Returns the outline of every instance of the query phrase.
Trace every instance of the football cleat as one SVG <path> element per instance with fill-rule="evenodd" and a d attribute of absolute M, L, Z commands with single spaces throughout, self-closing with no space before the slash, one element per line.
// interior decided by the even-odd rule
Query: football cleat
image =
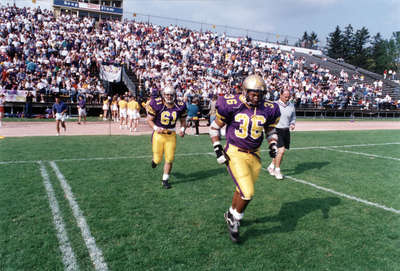
<path fill-rule="evenodd" d="M 238 243 L 239 241 L 239 231 L 240 223 L 238 219 L 237 221 L 229 211 L 228 211 L 224 213 L 224 217 L 227 224 L 228 229 L 230 237 L 230 239 L 233 241 L 231 242 Z"/>
<path fill-rule="evenodd" d="M 275 169 L 274 171 L 274 175 L 276 179 L 281 180 L 283 179 L 283 176 L 280 170 L 281 169 Z"/>
<path fill-rule="evenodd" d="M 162 184 L 163 188 L 168 189 L 172 188 L 171 187 L 171 186 L 168 181 L 169 180 L 165 180 L 165 182 L 163 179 Z"/>
<path fill-rule="evenodd" d="M 271 176 L 275 176 L 275 172 L 274 168 L 270 167 L 267 168 L 269 173 Z"/>
<path fill-rule="evenodd" d="M 153 169 L 157 167 L 157 165 L 152 159 L 151 164 L 151 166 Z"/>

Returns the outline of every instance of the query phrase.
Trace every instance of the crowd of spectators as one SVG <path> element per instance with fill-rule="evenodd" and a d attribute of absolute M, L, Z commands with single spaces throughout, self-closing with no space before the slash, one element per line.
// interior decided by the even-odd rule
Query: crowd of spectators
<path fill-rule="evenodd" d="M 76 102 L 79 95 L 83 95 L 88 103 L 101 103 L 107 94 L 99 76 L 99 64 L 122 66 L 126 64 L 133 72 L 139 80 L 138 95 L 143 99 L 151 95 L 155 95 L 168 83 L 176 88 L 178 97 L 188 100 L 196 96 L 205 103 L 217 95 L 240 91 L 240 83 L 246 75 L 256 73 L 263 77 L 268 87 L 267 99 L 274 100 L 279 99 L 279 91 L 285 89 L 289 90 L 297 106 L 324 108 L 345 108 L 350 105 L 368 109 L 396 105 L 389 95 L 383 95 L 382 80 L 371 83 L 365 82 L 363 76 L 349 75 L 344 71 L 335 75 L 325 68 L 315 64 L 306 63 L 304 58 L 295 56 L 293 51 L 282 51 L 276 48 L 266 48 L 263 44 L 253 41 L 249 38 L 232 38 L 212 32 L 200 32 L 172 25 L 167 27 L 132 21 L 105 20 L 97 22 L 92 18 L 81 18 L 69 15 L 61 15 L 56 18 L 51 11 L 45 10 L 9 6 L 0 8 L 0 89 L 15 90 L 37 90 L 36 101 L 44 101 L 49 95 L 60 94 L 70 98 L 70 102 Z"/>

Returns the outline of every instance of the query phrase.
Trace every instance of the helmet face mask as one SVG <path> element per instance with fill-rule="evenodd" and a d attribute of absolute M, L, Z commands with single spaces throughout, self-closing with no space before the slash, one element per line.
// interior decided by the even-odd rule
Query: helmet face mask
<path fill-rule="evenodd" d="M 176 96 L 176 92 L 174 88 L 171 86 L 166 86 L 162 91 L 162 97 L 167 104 L 173 104 L 175 101 Z"/>
<path fill-rule="evenodd" d="M 247 105 L 254 107 L 258 106 L 263 100 L 266 88 L 266 85 L 264 81 L 260 76 L 256 75 L 249 75 L 244 81 L 242 87 L 242 92 L 246 100 Z"/>

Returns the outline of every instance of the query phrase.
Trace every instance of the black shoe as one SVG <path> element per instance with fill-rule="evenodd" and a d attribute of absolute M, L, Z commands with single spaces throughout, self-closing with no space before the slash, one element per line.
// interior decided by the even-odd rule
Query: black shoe
<path fill-rule="evenodd" d="M 172 188 L 171 187 L 171 186 L 168 181 L 169 180 L 165 180 L 165 182 L 163 179 L 162 184 L 163 188 L 168 189 Z"/>
<path fill-rule="evenodd" d="M 151 163 L 151 166 L 153 169 L 157 167 L 157 165 L 153 160 Z"/>
<path fill-rule="evenodd" d="M 238 243 L 239 241 L 239 231 L 240 223 L 238 219 L 237 221 L 229 211 L 228 211 L 224 213 L 225 222 L 226 221 L 229 232 L 230 238 L 233 241 L 231 242 Z"/>

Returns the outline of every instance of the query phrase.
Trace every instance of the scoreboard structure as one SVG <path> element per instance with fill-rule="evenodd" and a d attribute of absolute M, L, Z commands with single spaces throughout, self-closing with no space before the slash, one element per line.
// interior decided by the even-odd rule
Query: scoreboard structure
<path fill-rule="evenodd" d="M 76 15 L 80 17 L 87 17 L 89 16 L 95 18 L 96 20 L 105 19 L 116 19 L 121 20 L 123 15 L 123 0 L 79 0 L 75 1 L 71 0 L 53 0 L 53 5 L 54 13 L 57 17 L 62 14 L 67 14 Z"/>

